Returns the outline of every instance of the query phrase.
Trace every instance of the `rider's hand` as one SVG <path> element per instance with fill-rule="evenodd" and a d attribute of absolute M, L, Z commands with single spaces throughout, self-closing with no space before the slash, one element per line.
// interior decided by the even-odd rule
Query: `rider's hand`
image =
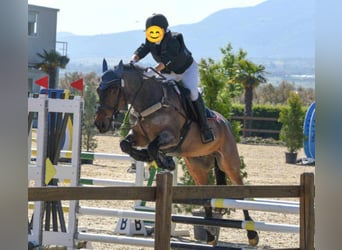
<path fill-rule="evenodd" d="M 150 68 L 149 68 L 144 72 L 144 76 L 150 78 L 155 75 L 155 71 Z"/>
<path fill-rule="evenodd" d="M 135 54 L 131 57 L 131 61 L 134 63 L 138 62 L 139 60 L 140 59 L 138 55 Z"/>
<path fill-rule="evenodd" d="M 161 71 L 164 69 L 165 69 L 165 67 L 164 63 L 161 62 L 159 63 L 155 66 L 156 71 L 160 72 Z"/>

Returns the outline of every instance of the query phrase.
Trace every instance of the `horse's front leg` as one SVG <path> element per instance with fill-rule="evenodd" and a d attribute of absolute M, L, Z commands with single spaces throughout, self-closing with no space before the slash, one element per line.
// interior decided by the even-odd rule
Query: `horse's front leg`
<path fill-rule="evenodd" d="M 138 161 L 149 162 L 153 161 L 153 159 L 146 149 L 138 150 L 134 148 L 133 149 L 134 136 L 131 134 L 130 134 L 124 138 L 120 143 L 120 147 L 122 151 L 123 152 L 128 154 L 129 155 L 134 159 Z"/>
<path fill-rule="evenodd" d="M 160 147 L 163 146 L 167 145 L 169 142 L 168 138 L 169 138 L 168 134 L 166 133 L 162 134 L 158 136 L 148 145 L 148 149 L 147 149 L 149 154 L 156 162 L 158 166 L 158 167 L 172 171 L 175 169 L 175 162 L 174 162 L 172 157 L 165 154 L 160 150 Z"/>

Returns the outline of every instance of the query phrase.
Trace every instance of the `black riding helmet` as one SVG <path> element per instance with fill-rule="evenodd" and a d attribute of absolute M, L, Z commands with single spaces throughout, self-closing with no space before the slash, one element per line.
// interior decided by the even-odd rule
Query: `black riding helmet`
<path fill-rule="evenodd" d="M 149 17 L 146 21 L 146 29 L 147 29 L 152 26 L 158 26 L 164 29 L 165 31 L 168 27 L 168 22 L 165 16 L 161 14 L 153 14 L 153 15 Z"/>

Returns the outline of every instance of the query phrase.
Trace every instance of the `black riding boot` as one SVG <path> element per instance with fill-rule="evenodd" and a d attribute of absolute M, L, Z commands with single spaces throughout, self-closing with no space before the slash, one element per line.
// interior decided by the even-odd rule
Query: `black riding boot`
<path fill-rule="evenodd" d="M 203 100 L 200 94 L 197 100 L 193 102 L 195 108 L 197 113 L 197 120 L 198 120 L 201 132 L 202 137 L 201 135 L 202 143 L 204 144 L 208 143 L 214 140 L 215 138 L 208 124 L 205 107 Z"/>

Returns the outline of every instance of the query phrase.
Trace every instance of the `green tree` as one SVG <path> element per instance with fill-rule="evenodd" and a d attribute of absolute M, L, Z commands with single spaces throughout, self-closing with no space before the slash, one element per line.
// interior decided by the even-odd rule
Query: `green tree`
<path fill-rule="evenodd" d="M 59 81 L 59 87 L 62 89 L 68 89 L 70 92 L 70 94 L 75 95 L 77 90 L 71 87 L 70 84 L 75 81 L 79 79 L 83 78 L 83 74 L 79 72 L 69 72 L 64 74 L 64 77 L 60 78 Z"/>
<path fill-rule="evenodd" d="M 270 83 L 267 84 L 259 88 L 256 88 L 256 94 L 255 103 L 262 104 L 269 104 L 273 105 L 277 104 L 276 97 L 275 99 L 276 91 L 276 87 Z"/>
<path fill-rule="evenodd" d="M 280 138 L 285 144 L 289 152 L 293 153 L 303 147 L 304 134 L 303 133 L 303 124 L 305 112 L 302 108 L 302 103 L 300 98 L 298 94 L 293 91 L 290 95 L 287 101 L 288 105 L 282 109 L 279 115 L 279 121 L 283 124 L 280 133 Z"/>
<path fill-rule="evenodd" d="M 315 101 L 315 90 L 312 88 L 308 88 L 298 87 L 297 90 L 298 94 L 300 97 L 303 103 L 303 105 L 308 106 Z"/>
<path fill-rule="evenodd" d="M 243 86 L 245 91 L 244 95 L 244 99 L 245 107 L 244 116 L 251 117 L 252 115 L 253 93 L 255 88 L 259 86 L 262 83 L 268 82 L 264 76 L 265 72 L 265 66 L 261 65 L 254 64 L 253 62 L 243 58 L 237 61 L 235 74 L 232 79 L 235 82 L 239 83 Z M 251 129 L 251 121 L 244 119 L 244 128 Z M 245 131 L 244 134 L 244 138 L 250 134 Z"/>
<path fill-rule="evenodd" d="M 84 111 L 83 115 L 82 132 L 82 144 L 83 148 L 87 151 L 93 151 L 97 146 L 96 139 L 94 139 L 94 137 L 97 133 L 97 131 L 94 125 L 94 119 L 96 111 L 97 96 L 93 89 L 93 88 L 90 84 L 86 84 L 85 86 L 84 101 Z"/>
<path fill-rule="evenodd" d="M 60 88 L 65 89 L 69 89 L 71 95 L 75 95 L 80 93 L 79 91 L 74 88 L 71 87 L 70 84 L 75 81 L 81 79 L 82 77 L 87 86 L 91 88 L 94 93 L 96 93 L 96 89 L 98 85 L 98 77 L 96 73 L 95 72 L 91 72 L 84 75 L 83 73 L 79 72 L 72 72 L 70 73 L 66 73 L 65 72 L 64 77 L 59 80 L 59 84 Z"/>
<path fill-rule="evenodd" d="M 213 59 L 209 58 L 207 60 L 201 59 L 199 66 L 199 72 L 201 81 L 200 85 L 203 89 L 204 93 L 203 97 L 207 106 L 211 109 L 215 110 L 223 115 L 227 119 L 229 120 L 231 113 L 231 109 L 232 105 L 231 100 L 232 96 L 232 91 L 227 86 L 227 75 L 223 67 L 221 62 L 215 62 Z M 230 123 L 236 140 L 239 141 L 240 123 L 236 121 Z"/>
<path fill-rule="evenodd" d="M 279 85 L 277 87 L 276 95 L 276 99 L 277 103 L 279 103 L 286 104 L 291 92 L 295 91 L 295 87 L 294 84 L 292 84 L 286 81 L 281 81 Z"/>
<path fill-rule="evenodd" d="M 286 81 L 282 81 L 277 85 L 273 85 L 270 83 L 260 86 L 255 90 L 256 98 L 254 98 L 254 103 L 261 104 L 270 104 L 274 105 L 278 104 L 282 104 L 286 105 L 291 92 L 296 91 L 300 98 L 304 106 L 308 106 L 315 101 L 315 90 L 312 88 L 305 88 L 301 86 L 296 87 L 295 83 L 290 83 Z"/>
<path fill-rule="evenodd" d="M 235 98 L 239 97 L 243 92 L 243 90 L 242 85 L 234 80 L 235 78 L 236 73 L 238 70 L 237 66 L 237 62 L 245 58 L 247 54 L 244 50 L 240 49 L 239 49 L 237 53 L 234 53 L 233 50 L 232 46 L 229 42 L 225 47 L 220 49 L 222 54 L 223 54 L 223 57 L 221 61 L 222 67 L 222 69 L 226 78 L 226 85 L 228 88 L 232 99 Z"/>
<path fill-rule="evenodd" d="M 38 55 L 42 60 L 41 62 L 36 64 L 35 68 L 39 69 L 48 74 L 49 78 L 49 88 L 53 89 L 57 87 L 56 79 L 57 79 L 58 68 L 60 68 L 64 69 L 68 63 L 70 59 L 66 56 L 62 56 L 60 53 L 55 50 L 50 50 L 49 52 L 44 49 L 42 55 L 41 53 L 37 53 L 37 57 Z"/>
<path fill-rule="evenodd" d="M 223 100 L 218 100 L 225 84 L 225 79 L 219 63 L 216 63 L 213 59 L 209 58 L 206 60 L 201 58 L 199 65 L 199 73 L 201 81 L 200 85 L 203 89 L 204 95 L 204 99 L 208 107 L 212 109 L 216 110 L 221 113 L 225 116 L 229 115 L 229 110 L 227 106 L 229 106 L 229 99 Z"/>

